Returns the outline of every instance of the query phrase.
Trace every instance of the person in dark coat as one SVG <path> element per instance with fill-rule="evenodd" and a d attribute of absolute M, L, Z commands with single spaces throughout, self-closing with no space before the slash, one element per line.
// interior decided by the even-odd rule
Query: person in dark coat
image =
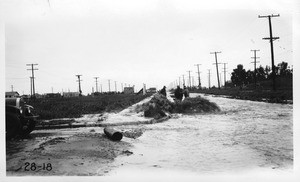
<path fill-rule="evenodd" d="M 174 95 L 177 100 L 181 101 L 183 97 L 183 92 L 181 88 L 179 87 L 181 86 L 177 86 L 176 91 L 175 89 Z"/>
<path fill-rule="evenodd" d="M 165 97 L 166 95 L 166 87 L 165 85 L 161 91 L 160 89 L 160 94 L 164 95 Z"/>
<path fill-rule="evenodd" d="M 185 97 L 185 98 L 189 97 L 189 91 L 185 85 L 184 88 L 183 93 Z"/>

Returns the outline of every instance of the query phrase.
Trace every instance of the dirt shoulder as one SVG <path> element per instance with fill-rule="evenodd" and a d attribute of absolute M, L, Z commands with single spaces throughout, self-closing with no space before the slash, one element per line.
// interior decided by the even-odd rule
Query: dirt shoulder
<path fill-rule="evenodd" d="M 118 166 L 112 166 L 112 162 L 117 156 L 124 155 L 130 155 L 133 153 L 130 151 L 131 145 L 128 141 L 123 140 L 116 142 L 110 140 L 103 134 L 103 128 L 83 128 L 85 129 L 69 129 L 64 132 L 60 130 L 52 131 L 40 131 L 33 133 L 32 138 L 28 139 L 23 139 L 7 142 L 7 149 L 6 161 L 7 167 L 7 176 L 24 176 L 39 175 L 37 176 L 77 175 L 81 176 L 92 175 L 104 175 L 109 172 L 112 168 Z M 69 131 L 73 130 L 73 133 Z"/>

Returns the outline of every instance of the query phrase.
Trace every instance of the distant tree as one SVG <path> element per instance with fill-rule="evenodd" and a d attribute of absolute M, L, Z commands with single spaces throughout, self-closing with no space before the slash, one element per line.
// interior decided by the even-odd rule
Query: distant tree
<path fill-rule="evenodd" d="M 246 84 L 248 84 L 254 83 L 254 72 L 249 70 L 246 72 L 246 80 L 245 78 Z"/>
<path fill-rule="evenodd" d="M 278 64 L 278 75 L 282 77 L 288 76 L 292 75 L 292 70 L 289 69 L 288 64 L 287 62 L 282 62 Z"/>
<path fill-rule="evenodd" d="M 261 66 L 260 67 L 256 69 L 256 75 L 257 81 L 262 81 L 266 79 L 267 77 L 267 75 L 264 68 Z"/>
<path fill-rule="evenodd" d="M 237 65 L 237 68 L 233 70 L 232 74 L 231 72 L 231 80 L 234 85 L 239 86 L 240 86 L 241 89 L 243 87 L 241 86 L 245 83 L 246 79 L 246 73 L 245 69 L 244 69 L 242 64 Z"/>
<path fill-rule="evenodd" d="M 269 79 L 271 78 L 271 70 L 270 66 L 267 65 L 265 68 L 266 78 Z"/>

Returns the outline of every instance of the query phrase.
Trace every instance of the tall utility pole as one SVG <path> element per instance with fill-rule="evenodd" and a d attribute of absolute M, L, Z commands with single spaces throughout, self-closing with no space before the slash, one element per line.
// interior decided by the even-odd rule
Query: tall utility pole
<path fill-rule="evenodd" d="M 31 84 L 32 92 L 31 97 L 35 98 L 35 91 L 34 78 L 35 78 L 34 75 L 34 70 L 39 70 L 33 67 L 36 65 L 39 65 L 37 64 L 26 64 L 27 66 L 31 66 L 31 69 L 27 69 L 27 70 L 31 70 L 32 71 Z"/>
<path fill-rule="evenodd" d="M 226 64 L 229 64 L 227 63 L 223 63 L 224 65 L 224 69 L 223 67 L 224 71 L 223 69 L 224 75 L 224 86 L 226 89 L 226 70 L 227 72 L 226 68 Z"/>
<path fill-rule="evenodd" d="M 198 72 L 197 71 L 198 75 L 198 79 L 199 83 L 198 86 L 200 90 L 201 88 L 201 83 L 200 76 L 199 65 L 202 65 L 200 64 L 196 64 L 194 65 L 198 67 L 197 68 Z"/>
<path fill-rule="evenodd" d="M 188 70 L 190 71 L 186 71 L 189 73 L 189 85 L 191 89 L 191 79 L 190 72 L 192 71 Z"/>
<path fill-rule="evenodd" d="M 96 80 L 100 77 L 93 77 L 95 78 L 96 86 L 96 92 L 98 92 L 98 81 Z"/>
<path fill-rule="evenodd" d="M 268 18 L 269 22 L 269 25 L 270 37 L 264 38 L 262 39 L 269 40 L 270 40 L 271 52 L 272 69 L 272 73 L 273 85 L 273 90 L 276 90 L 275 81 L 275 76 L 276 76 L 275 72 L 274 57 L 273 44 L 273 40 L 279 39 L 279 37 L 273 37 L 272 31 L 271 18 L 272 17 L 277 17 L 281 16 L 279 14 L 275 15 L 271 14 L 273 15 L 261 16 L 259 14 L 258 18 Z"/>
<path fill-rule="evenodd" d="M 83 76 L 81 75 L 76 75 L 78 78 L 77 82 L 79 83 L 79 96 L 82 96 L 81 83 L 82 79 L 81 81 L 80 76 Z"/>
<path fill-rule="evenodd" d="M 256 79 L 257 76 L 256 63 L 259 63 L 255 60 L 259 58 L 259 57 L 256 56 L 256 52 L 261 50 L 250 50 L 254 52 L 254 57 L 250 57 L 254 59 L 254 60 L 255 61 L 250 63 L 254 63 L 254 77 L 255 89 L 256 87 L 257 77 Z"/>
<path fill-rule="evenodd" d="M 31 97 L 33 97 L 32 86 L 32 77 L 30 77 L 30 89 Z"/>
<path fill-rule="evenodd" d="M 219 75 L 218 68 L 217 55 L 218 53 L 222 53 L 220 52 L 212 52 L 209 54 L 215 54 L 215 59 L 216 63 L 213 64 L 216 64 L 217 75 L 218 85 L 219 90 L 220 88 L 220 84 Z M 219 62 L 219 64 L 220 64 L 220 63 Z"/>
<path fill-rule="evenodd" d="M 110 91 L 110 79 L 108 79 L 109 93 Z"/>
<path fill-rule="evenodd" d="M 183 79 L 183 85 L 185 85 L 185 82 L 184 75 L 182 75 Z"/>
<path fill-rule="evenodd" d="M 117 85 L 116 81 L 114 81 L 115 85 L 115 91 L 117 94 Z"/>
<path fill-rule="evenodd" d="M 211 85 L 210 81 L 211 73 L 210 74 L 210 69 L 208 69 L 209 73 L 208 71 L 208 84 L 209 90 Z"/>

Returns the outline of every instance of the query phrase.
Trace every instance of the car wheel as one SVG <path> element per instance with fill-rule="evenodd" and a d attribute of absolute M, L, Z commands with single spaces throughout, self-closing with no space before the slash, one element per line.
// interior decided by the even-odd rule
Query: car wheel
<path fill-rule="evenodd" d="M 19 118 L 14 114 L 10 113 L 6 113 L 6 139 L 10 139 L 14 137 L 18 134 L 19 134 L 21 127 L 21 123 Z"/>
<path fill-rule="evenodd" d="M 35 128 L 36 122 L 34 119 L 30 119 L 26 129 L 23 129 L 22 131 L 22 135 L 25 136 L 29 135 Z M 31 114 L 27 115 L 30 116 L 34 116 Z"/>

